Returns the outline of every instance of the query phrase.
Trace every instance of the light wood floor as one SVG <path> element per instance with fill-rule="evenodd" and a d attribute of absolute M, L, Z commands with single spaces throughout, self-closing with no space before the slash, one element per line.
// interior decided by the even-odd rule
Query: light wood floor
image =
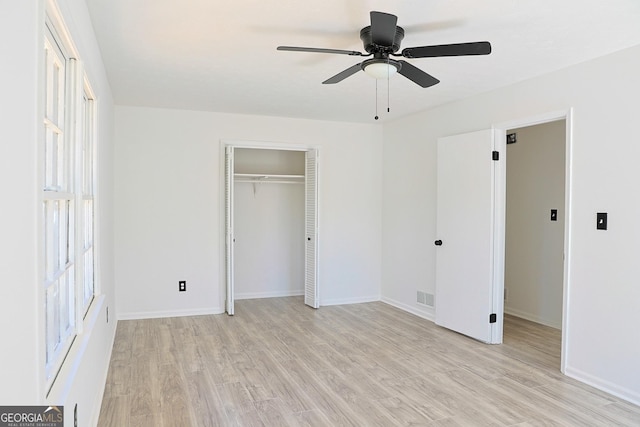
<path fill-rule="evenodd" d="M 560 331 L 512 317 L 506 318 L 504 344 L 495 346 L 482 344 L 380 302 L 340 306 L 323 307 L 317 310 L 304 306 L 301 297 L 236 301 L 236 316 L 218 315 L 119 322 L 99 423 L 99 427 L 246 426 L 640 426 L 640 408 L 559 374 Z"/>

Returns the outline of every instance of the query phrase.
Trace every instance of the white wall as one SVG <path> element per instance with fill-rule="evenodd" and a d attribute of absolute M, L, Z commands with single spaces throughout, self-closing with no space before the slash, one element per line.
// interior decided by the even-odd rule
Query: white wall
<path fill-rule="evenodd" d="M 66 426 L 73 425 L 73 406 L 78 403 L 79 425 L 90 426 L 97 421 L 116 322 L 106 323 L 106 306 L 114 310 L 113 241 L 112 133 L 113 127 L 113 101 L 84 0 L 58 0 L 60 11 L 80 54 L 98 99 L 98 175 L 97 214 L 99 218 L 98 265 L 97 278 L 103 295 L 93 311 L 94 319 L 76 341 L 47 398 L 44 377 L 44 323 L 42 312 L 44 297 L 39 273 L 41 260 L 39 245 L 41 227 L 40 206 L 41 182 L 39 178 L 42 132 L 43 66 L 45 1 L 6 1 L 0 3 L 0 54 L 4 58 L 0 72 L 0 115 L 2 119 L 3 137 L 0 146 L 0 173 L 5 184 L 5 196 L 0 215 L 0 233 L 2 240 L 0 247 L 1 271 L 3 284 L 0 288 L 0 318 L 5 326 L 0 352 L 0 401 L 4 405 L 35 405 L 48 403 L 65 406 Z"/>
<path fill-rule="evenodd" d="M 234 277 L 235 297 L 239 299 L 297 295 L 302 295 L 304 291 L 304 217 L 305 211 L 304 184 L 273 183 L 255 184 L 244 182 L 236 182 L 234 192 L 234 235 L 235 239 L 234 252 L 235 273 Z"/>
<path fill-rule="evenodd" d="M 253 174 L 297 175 L 305 175 L 305 151 L 299 151 L 272 149 L 266 149 L 244 148 L 238 147 L 234 149 L 234 167 L 236 173 Z"/>
<path fill-rule="evenodd" d="M 507 297 L 504 312 L 557 328 L 562 328 L 563 273 L 565 182 L 565 121 L 561 120 L 513 130 L 517 136 L 517 143 L 507 145 L 505 272 L 504 286 Z M 551 208 L 557 210 L 557 221 L 550 221 Z"/>
<path fill-rule="evenodd" d="M 637 261 L 640 256 L 640 200 L 636 197 L 640 171 L 637 167 L 640 150 L 636 127 L 640 86 L 640 45 L 614 54 L 400 120 L 385 126 L 384 159 L 383 254 L 383 299 L 415 309 L 415 289 L 434 292 L 435 188 L 435 167 L 436 141 L 438 137 L 489 128 L 494 125 L 573 107 L 573 128 L 571 226 L 570 290 L 568 295 L 569 321 L 565 327 L 568 335 L 566 360 L 568 374 L 640 404 L 640 342 L 636 328 L 640 323 L 640 265 Z M 609 211 L 609 231 L 595 230 L 595 214 Z"/>
<path fill-rule="evenodd" d="M 41 320 L 38 288 L 40 284 L 37 272 L 38 203 L 37 158 L 38 153 L 36 143 L 41 125 L 38 84 L 39 59 L 37 55 L 41 46 L 43 9 L 38 2 L 15 2 L 3 1 L 0 5 L 0 55 L 4 59 L 0 71 L 0 116 L 2 120 L 3 136 L 0 145 L 0 174 L 5 192 L 0 213 L 0 234 L 2 238 L 0 245 L 0 258 L 3 284 L 0 288 L 0 318 L 4 326 L 13 325 L 18 327 L 5 327 L 0 346 L 1 359 L 0 368 L 0 403 L 7 405 L 23 402 L 39 402 L 43 400 L 40 381 L 43 367 L 39 367 L 40 330 Z"/>
<path fill-rule="evenodd" d="M 319 255 L 321 305 L 380 299 L 381 233 L 382 136 L 380 126 L 202 112 L 116 106 L 116 277 L 118 285 L 118 312 L 120 317 L 146 317 L 203 313 L 221 313 L 224 309 L 223 216 L 221 140 L 247 140 L 316 146 L 320 149 L 319 210 L 321 235 Z M 178 280 L 187 280 L 187 292 L 179 293 L 177 287 Z"/>

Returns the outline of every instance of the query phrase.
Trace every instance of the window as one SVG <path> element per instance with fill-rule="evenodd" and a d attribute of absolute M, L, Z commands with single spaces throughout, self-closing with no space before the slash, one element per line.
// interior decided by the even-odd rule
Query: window
<path fill-rule="evenodd" d="M 42 202 L 44 266 L 44 289 L 46 372 L 48 384 L 52 383 L 78 332 L 82 330 L 82 321 L 89 308 L 95 294 L 94 205 L 94 148 L 95 108 L 93 95 L 80 63 L 69 53 L 74 51 L 68 37 L 62 38 L 58 34 L 65 34 L 63 25 L 47 17 L 44 45 L 45 67 L 44 80 L 44 115 L 42 189 Z"/>

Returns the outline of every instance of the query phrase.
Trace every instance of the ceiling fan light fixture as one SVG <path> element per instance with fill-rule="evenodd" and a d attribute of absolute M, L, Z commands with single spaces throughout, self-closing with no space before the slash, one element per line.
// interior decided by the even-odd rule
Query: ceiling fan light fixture
<path fill-rule="evenodd" d="M 396 61 L 381 61 L 371 60 L 373 61 L 363 64 L 363 70 L 369 75 L 377 79 L 385 79 L 389 78 L 393 75 L 398 72 L 399 68 L 399 64 L 396 63 Z"/>

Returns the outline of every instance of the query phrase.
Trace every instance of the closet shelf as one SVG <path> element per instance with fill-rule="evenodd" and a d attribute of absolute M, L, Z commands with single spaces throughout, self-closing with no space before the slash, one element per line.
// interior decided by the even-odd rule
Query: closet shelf
<path fill-rule="evenodd" d="M 238 173 L 234 173 L 234 181 L 237 182 L 262 183 L 304 183 L 305 177 L 304 175 L 278 174 L 258 174 Z"/>

